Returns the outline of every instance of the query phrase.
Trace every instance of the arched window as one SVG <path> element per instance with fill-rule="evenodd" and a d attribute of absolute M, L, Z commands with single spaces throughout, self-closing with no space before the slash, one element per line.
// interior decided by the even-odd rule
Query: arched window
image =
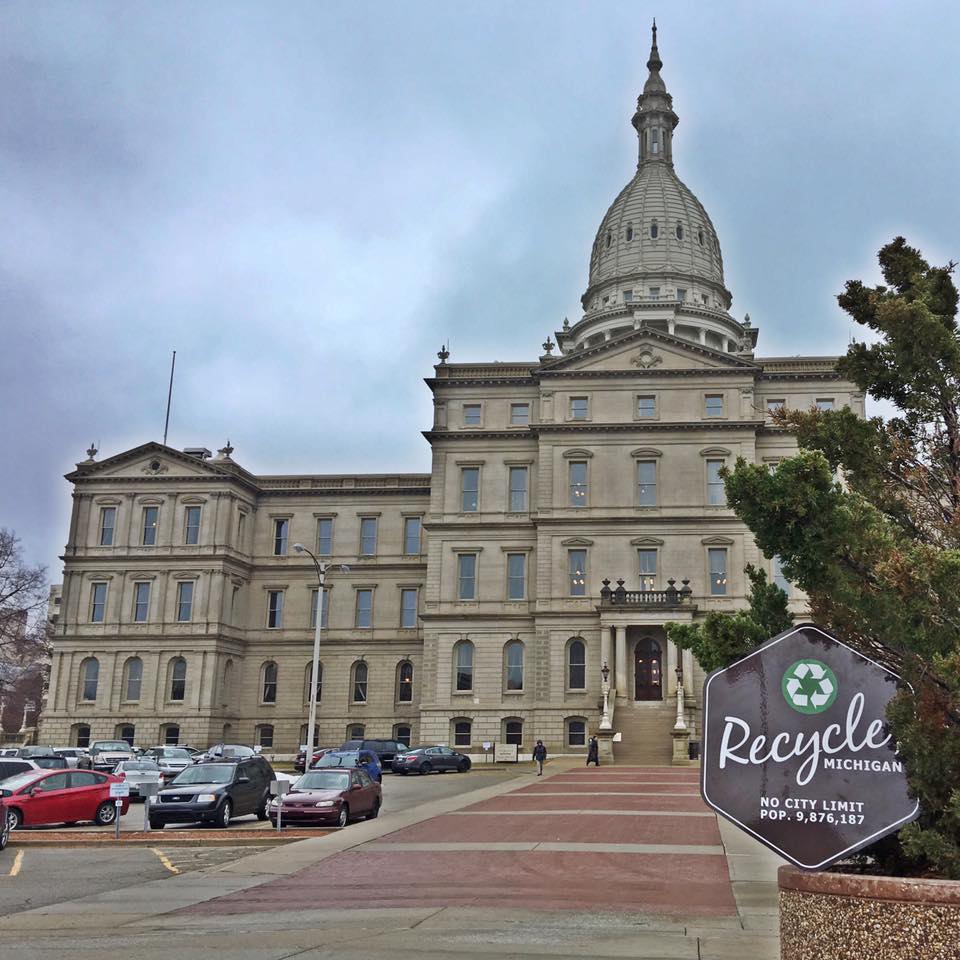
<path fill-rule="evenodd" d="M 455 679 L 455 690 L 459 692 L 472 691 L 473 687 L 474 655 L 474 644 L 468 640 L 461 640 L 456 645 L 454 649 Z"/>
<path fill-rule="evenodd" d="M 609 248 L 611 245 L 612 237 L 610 232 L 609 231 L 606 235 L 605 242 L 606 247 Z"/>
<path fill-rule="evenodd" d="M 656 220 L 652 220 L 650 227 L 650 237 L 655 240 L 658 236 L 658 224 Z"/>
<path fill-rule="evenodd" d="M 309 704 L 311 699 L 310 694 L 310 690 L 313 671 L 313 661 L 306 664 L 304 680 L 304 702 Z M 318 704 L 321 700 L 322 694 L 323 670 L 323 663 L 318 661 L 317 666 L 317 678 L 315 699 Z"/>
<path fill-rule="evenodd" d="M 684 232 L 682 224 L 678 222 L 676 225 L 675 232 L 676 238 L 679 240 L 683 240 Z"/>
<path fill-rule="evenodd" d="M 224 706 L 229 705 L 232 693 L 233 674 L 234 666 L 232 660 L 228 659 L 224 665 L 222 681 L 221 702 Z"/>
<path fill-rule="evenodd" d="M 361 740 L 364 738 L 365 728 L 363 724 L 349 724 L 346 729 L 346 733 L 347 739 L 352 739 Z"/>
<path fill-rule="evenodd" d="M 504 720 L 503 725 L 503 732 L 504 742 L 511 744 L 522 745 L 523 739 L 523 721 L 518 718 L 509 718 Z"/>
<path fill-rule="evenodd" d="M 581 717 L 571 717 L 566 720 L 567 745 L 573 747 L 581 747 L 586 745 L 586 720 Z"/>
<path fill-rule="evenodd" d="M 171 661 L 169 672 L 169 701 L 182 702 L 185 698 L 185 691 L 187 671 L 187 664 L 184 658 L 178 657 Z"/>
<path fill-rule="evenodd" d="M 78 724 L 73 726 L 72 731 L 72 741 L 75 746 L 79 748 L 88 748 L 90 744 L 91 729 L 89 725 L 85 724 Z"/>
<path fill-rule="evenodd" d="M 118 725 L 116 731 L 116 735 L 118 739 L 126 741 L 129 746 L 133 747 L 135 739 L 135 729 L 134 725 L 128 724 Z"/>
<path fill-rule="evenodd" d="M 505 688 L 509 691 L 522 691 L 524 686 L 524 644 L 518 640 L 512 640 L 505 645 Z"/>
<path fill-rule="evenodd" d="M 632 225 L 627 225 L 625 233 L 625 238 L 627 242 L 632 241 L 633 237 L 633 230 Z"/>
<path fill-rule="evenodd" d="M 141 692 L 143 668 L 143 661 L 138 657 L 131 657 L 126 662 L 124 666 L 124 678 L 123 683 L 124 699 L 127 701 L 139 701 L 141 697 Z"/>
<path fill-rule="evenodd" d="M 273 725 L 267 724 L 257 725 L 255 743 L 263 748 L 268 748 L 272 749 L 274 745 L 274 729 Z"/>
<path fill-rule="evenodd" d="M 362 703 L 367 701 L 368 669 L 367 664 L 363 659 L 354 664 L 353 670 L 352 701 L 356 703 Z"/>
<path fill-rule="evenodd" d="M 308 724 L 303 724 L 300 729 L 299 745 L 306 745 L 308 733 Z M 313 745 L 315 749 L 319 744 L 320 733 L 318 725 L 315 725 L 314 730 Z"/>
<path fill-rule="evenodd" d="M 399 703 L 408 703 L 412 702 L 413 696 L 413 664 L 407 660 L 401 662 L 398 667 L 397 676 L 397 685 L 396 698 Z"/>
<path fill-rule="evenodd" d="M 404 745 L 409 747 L 411 740 L 411 727 L 407 724 L 396 724 L 393 729 L 394 740 Z"/>
<path fill-rule="evenodd" d="M 97 698 L 99 675 L 99 661 L 95 658 L 88 658 L 81 663 L 80 673 L 82 689 L 81 694 L 82 700 L 86 702 L 95 702 Z"/>
<path fill-rule="evenodd" d="M 575 690 L 586 689 L 586 649 L 585 644 L 580 638 L 574 638 L 569 642 L 567 653 L 568 681 L 568 689 Z"/>
<path fill-rule="evenodd" d="M 276 703 L 277 697 L 277 690 L 278 668 L 276 663 L 272 661 L 268 661 L 263 665 L 261 673 L 262 680 L 261 687 L 261 702 L 268 704 Z"/>
<path fill-rule="evenodd" d="M 453 745 L 457 747 L 469 747 L 471 744 L 472 732 L 472 720 L 465 718 L 457 718 L 451 721 Z"/>
<path fill-rule="evenodd" d="M 704 233 L 702 229 L 698 229 L 698 241 L 701 246 L 704 246 Z"/>
<path fill-rule="evenodd" d="M 171 746 L 175 746 L 179 744 L 180 730 L 179 725 L 175 724 L 166 724 L 161 727 L 161 739 L 164 745 Z"/>

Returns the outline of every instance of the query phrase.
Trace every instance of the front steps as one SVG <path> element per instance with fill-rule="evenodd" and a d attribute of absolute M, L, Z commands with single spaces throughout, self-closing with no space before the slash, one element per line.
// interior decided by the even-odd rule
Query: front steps
<path fill-rule="evenodd" d="M 630 765 L 671 765 L 673 750 L 672 730 L 676 719 L 676 705 L 668 701 L 654 702 L 637 702 L 618 698 L 615 706 L 613 726 L 614 731 L 622 734 L 622 741 L 613 743 L 614 763 Z"/>

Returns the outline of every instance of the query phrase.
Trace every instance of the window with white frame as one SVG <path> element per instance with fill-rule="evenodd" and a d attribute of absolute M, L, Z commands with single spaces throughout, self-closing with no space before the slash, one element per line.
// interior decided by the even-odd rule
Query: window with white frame
<path fill-rule="evenodd" d="M 131 657 L 125 662 L 124 669 L 123 697 L 124 701 L 138 702 L 141 697 L 141 692 L 143 672 L 143 660 L 138 657 Z"/>
<path fill-rule="evenodd" d="M 289 524 L 289 519 L 280 518 L 274 520 L 273 554 L 277 556 L 286 555 L 288 550 Z"/>
<path fill-rule="evenodd" d="M 142 512 L 142 519 L 141 544 L 151 546 L 157 544 L 157 536 L 159 513 L 159 508 L 155 506 L 145 506 Z"/>
<path fill-rule="evenodd" d="M 507 600 L 523 600 L 526 596 L 525 584 L 526 580 L 526 555 L 522 553 L 507 553 Z"/>
<path fill-rule="evenodd" d="M 393 732 L 394 740 L 405 746 L 409 746 L 411 742 L 411 727 L 407 724 L 396 724 L 393 728 Z"/>
<path fill-rule="evenodd" d="M 644 548 L 638 550 L 639 572 L 639 582 L 641 591 L 651 591 L 656 589 L 657 567 L 657 549 Z"/>
<path fill-rule="evenodd" d="M 99 545 L 113 545 L 115 532 L 116 522 L 117 508 L 113 506 L 106 506 L 101 508 L 100 512 Z"/>
<path fill-rule="evenodd" d="M 141 623 L 148 621 L 149 611 L 150 593 L 151 583 L 148 581 L 142 581 L 134 583 L 134 605 L 133 616 L 134 622 Z"/>
<path fill-rule="evenodd" d="M 355 624 L 356 628 L 362 628 L 367 629 L 372 628 L 373 608 L 373 590 L 369 588 L 358 588 L 356 591 L 356 601 Z"/>
<path fill-rule="evenodd" d="M 356 703 L 363 703 L 367 701 L 368 676 L 368 668 L 367 664 L 363 659 L 354 664 L 353 670 L 352 701 Z"/>
<path fill-rule="evenodd" d="M 105 613 L 107 598 L 108 585 L 104 582 L 96 582 L 91 585 L 90 618 L 90 623 L 102 623 L 105 619 Z"/>
<path fill-rule="evenodd" d="M 320 556 L 330 556 L 333 552 L 333 527 L 334 521 L 332 517 L 321 517 L 317 519 L 317 554 Z"/>
<path fill-rule="evenodd" d="M 473 690 L 474 652 L 474 644 L 468 640 L 461 640 L 455 645 L 453 658 L 455 667 L 455 690 L 459 692 L 468 692 Z"/>
<path fill-rule="evenodd" d="M 99 661 L 95 658 L 88 658 L 82 662 L 80 673 L 82 689 L 82 700 L 85 702 L 95 702 L 97 698 L 99 678 Z"/>
<path fill-rule="evenodd" d="M 637 397 L 637 415 L 639 419 L 652 419 L 656 418 L 656 395 L 641 395 Z"/>
<path fill-rule="evenodd" d="M 772 577 L 774 584 L 782 590 L 789 597 L 791 593 L 791 582 L 784 576 L 781 558 L 775 555 L 771 561 L 772 567 Z"/>
<path fill-rule="evenodd" d="M 586 596 L 586 568 L 587 554 L 586 549 L 568 549 L 568 579 L 570 596 Z"/>
<path fill-rule="evenodd" d="M 400 663 L 398 667 L 397 680 L 396 699 L 398 703 L 411 703 L 413 699 L 413 685 L 414 671 L 413 664 L 408 660 Z"/>
<path fill-rule="evenodd" d="M 265 704 L 272 704 L 277 702 L 278 667 L 275 661 L 269 661 L 264 663 L 261 671 L 261 702 Z"/>
<path fill-rule="evenodd" d="M 455 747 L 469 747 L 471 744 L 472 724 L 470 720 L 466 719 L 455 719 L 452 724 L 453 726 L 453 741 Z"/>
<path fill-rule="evenodd" d="M 529 425 L 529 419 L 530 407 L 529 403 L 512 403 L 510 406 L 510 424 L 513 426 L 525 426 Z"/>
<path fill-rule="evenodd" d="M 272 749 L 274 745 L 274 729 L 273 725 L 267 724 L 259 724 L 256 729 L 255 743 L 262 748 L 268 749 Z"/>
<path fill-rule="evenodd" d="M 463 404 L 463 422 L 464 426 L 480 426 L 482 421 L 482 412 L 480 404 Z"/>
<path fill-rule="evenodd" d="M 638 460 L 637 465 L 637 502 L 640 507 L 652 507 L 657 505 L 657 464 L 655 460 Z"/>
<path fill-rule="evenodd" d="M 460 553 L 458 557 L 458 591 L 457 596 L 459 600 L 476 600 L 477 553 Z"/>
<path fill-rule="evenodd" d="M 184 525 L 184 543 L 188 545 L 195 545 L 199 544 L 201 517 L 201 507 L 192 505 L 185 508 Z"/>
<path fill-rule="evenodd" d="M 588 397 L 584 396 L 573 396 L 569 398 L 569 416 L 571 420 L 587 420 L 589 412 L 589 406 Z"/>
<path fill-rule="evenodd" d="M 421 528 L 422 526 L 420 517 L 404 517 L 404 554 L 408 556 L 415 556 L 421 554 Z"/>
<path fill-rule="evenodd" d="M 708 548 L 708 561 L 710 580 L 710 593 L 714 596 L 723 596 L 727 594 L 727 548 Z"/>
<path fill-rule="evenodd" d="M 377 551 L 377 517 L 361 517 L 360 522 L 360 534 L 359 555 L 364 556 L 374 556 Z"/>
<path fill-rule="evenodd" d="M 567 687 L 571 690 L 581 690 L 586 688 L 586 647 L 584 641 L 579 638 L 574 638 L 568 643 L 567 652 Z"/>
<path fill-rule="evenodd" d="M 528 508 L 528 468 L 524 466 L 510 466 L 509 471 L 509 512 L 526 512 Z"/>
<path fill-rule="evenodd" d="M 580 747 L 586 745 L 586 721 L 582 718 L 569 718 L 566 723 L 567 729 L 567 745 L 573 747 Z"/>
<path fill-rule="evenodd" d="M 508 719 L 504 721 L 504 741 L 508 744 L 522 745 L 523 741 L 523 721 L 519 719 Z"/>
<path fill-rule="evenodd" d="M 185 698 L 187 671 L 187 663 L 184 658 L 179 657 L 172 660 L 169 668 L 168 697 L 169 701 L 176 702 L 182 702 Z"/>
<path fill-rule="evenodd" d="M 524 687 L 524 644 L 518 640 L 512 640 L 505 646 L 505 687 L 507 691 L 520 692 Z"/>
<path fill-rule="evenodd" d="M 284 592 L 281 590 L 269 590 L 267 593 L 267 627 L 273 629 L 277 629 L 282 627 L 282 623 Z"/>
<path fill-rule="evenodd" d="M 479 502 L 479 479 L 480 471 L 479 467 L 462 467 L 461 472 L 461 512 L 478 512 Z"/>
<path fill-rule="evenodd" d="M 705 416 L 709 418 L 718 418 L 724 416 L 724 394 L 716 393 L 705 394 L 704 403 L 705 401 Z"/>
<path fill-rule="evenodd" d="M 818 410 L 826 412 L 834 409 L 834 398 L 816 398 L 816 406 Z"/>
<path fill-rule="evenodd" d="M 418 590 L 415 588 L 403 588 L 401 591 L 401 606 L 400 627 L 406 629 L 413 629 L 417 627 L 418 613 L 417 605 L 418 603 Z"/>
<path fill-rule="evenodd" d="M 718 459 L 709 459 L 706 461 L 707 477 L 707 501 L 709 505 L 726 505 L 725 495 L 724 482 L 721 475 L 721 471 L 724 465 L 724 460 Z"/>
<path fill-rule="evenodd" d="M 588 498 L 588 465 L 586 461 L 569 461 L 568 473 L 569 477 L 569 501 L 571 506 L 578 507 L 586 507 Z"/>

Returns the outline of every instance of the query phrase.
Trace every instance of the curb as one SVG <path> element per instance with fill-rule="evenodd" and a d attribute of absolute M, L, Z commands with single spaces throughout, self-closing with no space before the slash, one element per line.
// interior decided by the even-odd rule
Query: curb
<path fill-rule="evenodd" d="M 71 836 L 25 835 L 17 836 L 16 832 L 10 836 L 9 845 L 25 848 L 113 848 L 134 846 L 147 847 L 159 846 L 168 847 L 232 846 L 239 847 L 279 846 L 324 836 L 331 831 L 326 830 L 286 832 L 279 834 L 274 830 L 237 832 L 231 835 L 212 836 L 196 833 L 170 832 L 157 830 L 149 833 L 137 832 L 133 835 L 116 839 L 111 835 L 104 839 L 97 839 L 105 834 L 75 834 Z"/>

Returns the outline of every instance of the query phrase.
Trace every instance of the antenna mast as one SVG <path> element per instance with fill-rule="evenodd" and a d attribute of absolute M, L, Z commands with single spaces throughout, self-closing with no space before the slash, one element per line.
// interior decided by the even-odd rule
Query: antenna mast
<path fill-rule="evenodd" d="M 172 354 L 172 358 L 168 390 L 168 394 L 163 440 L 163 444 L 167 445 L 167 439 L 171 406 L 173 382 L 176 356 L 175 349 Z"/>

